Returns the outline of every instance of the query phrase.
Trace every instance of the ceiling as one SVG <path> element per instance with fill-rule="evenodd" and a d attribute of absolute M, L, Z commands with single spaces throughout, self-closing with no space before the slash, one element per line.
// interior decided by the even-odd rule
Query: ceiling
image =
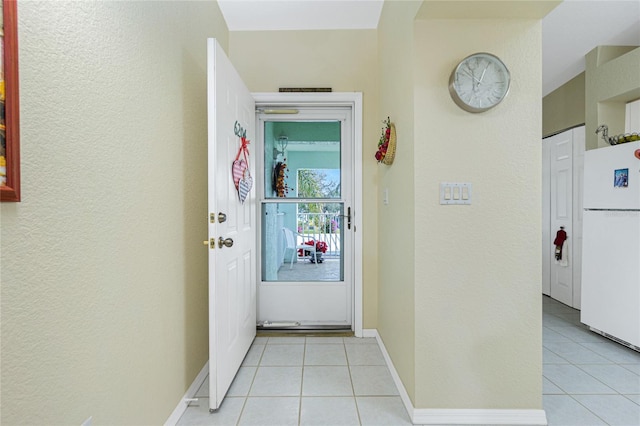
<path fill-rule="evenodd" d="M 543 96 L 554 90 L 584 70 L 586 54 L 598 45 L 640 45 L 640 0 L 565 0 L 542 20 Z M 383 4 L 383 0 L 217 0 L 230 31 L 299 30 L 359 29 L 376 29 Z"/>

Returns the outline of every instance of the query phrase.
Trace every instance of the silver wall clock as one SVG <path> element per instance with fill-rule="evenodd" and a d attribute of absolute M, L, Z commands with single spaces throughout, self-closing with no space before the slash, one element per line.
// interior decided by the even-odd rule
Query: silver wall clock
<path fill-rule="evenodd" d="M 465 58 L 455 67 L 450 76 L 449 83 L 449 92 L 454 102 L 463 110 L 474 113 L 483 112 L 498 105 L 507 95 L 510 85 L 510 73 L 505 64 L 496 56 L 489 53 L 482 52 L 473 54 Z"/>

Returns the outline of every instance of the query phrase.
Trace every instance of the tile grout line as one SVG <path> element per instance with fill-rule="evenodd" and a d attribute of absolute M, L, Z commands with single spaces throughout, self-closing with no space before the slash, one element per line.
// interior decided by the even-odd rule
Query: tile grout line
<path fill-rule="evenodd" d="M 581 406 L 591 413 L 597 418 L 601 420 L 605 425 L 609 425 L 609 424 L 606 420 L 601 417 L 596 413 L 583 404 L 578 400 L 575 397 L 574 399 L 574 394 L 569 394 L 569 396 Z M 598 394 L 594 394 L 592 395 L 596 395 Z M 605 395 L 600 395 L 603 396 Z"/>
<path fill-rule="evenodd" d="M 582 371 L 594 379 L 598 381 L 615 392 L 616 392 L 617 395 L 624 395 L 616 389 L 609 385 L 582 368 L 581 369 L 581 365 L 597 365 L 595 366 L 604 365 L 618 365 L 614 363 L 612 364 L 576 364 L 575 366 L 581 371 Z"/>
<path fill-rule="evenodd" d="M 347 350 L 347 345 L 343 338 L 343 347 L 347 364 L 347 368 L 348 372 L 355 405 L 358 424 L 362 426 L 362 420 L 360 412 L 360 408 L 356 397 L 354 384 L 353 383 L 353 379 L 351 370 L 351 366 Z"/>
<path fill-rule="evenodd" d="M 306 337 L 304 337 L 303 355 L 302 359 L 301 380 L 300 384 L 299 401 L 298 424 L 298 426 L 301 425 L 302 409 L 302 398 L 304 382 L 304 378 L 306 355 L 306 345 L 307 347 Z"/>
<path fill-rule="evenodd" d="M 255 379 L 257 375 L 258 370 L 259 370 L 263 355 L 266 350 L 266 348 L 268 341 L 268 337 L 267 340 L 263 346 L 264 347 L 257 362 L 256 370 L 253 375 L 249 388 L 244 398 L 241 410 L 236 423 L 236 426 L 238 426 L 243 415 L 246 407 L 251 390 L 255 382 Z M 254 342 L 252 342 L 253 347 Z"/>

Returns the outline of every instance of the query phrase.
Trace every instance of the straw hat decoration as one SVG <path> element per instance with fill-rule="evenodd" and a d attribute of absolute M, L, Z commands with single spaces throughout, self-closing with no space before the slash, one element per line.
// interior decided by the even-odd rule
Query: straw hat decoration
<path fill-rule="evenodd" d="M 378 143 L 378 149 L 375 155 L 376 160 L 380 163 L 390 165 L 394 162 L 396 147 L 396 134 L 395 125 L 390 122 L 390 117 L 383 121 L 384 125 L 381 136 Z"/>

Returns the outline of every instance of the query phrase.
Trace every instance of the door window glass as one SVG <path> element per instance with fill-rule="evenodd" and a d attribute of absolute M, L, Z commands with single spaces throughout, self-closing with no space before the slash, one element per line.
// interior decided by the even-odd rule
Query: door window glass
<path fill-rule="evenodd" d="M 291 281 L 295 282 L 312 281 L 344 281 L 342 216 L 343 218 L 343 203 L 266 203 L 262 205 L 262 281 Z"/>
<path fill-rule="evenodd" d="M 270 121 L 265 123 L 264 142 L 265 146 L 264 155 L 264 193 L 266 199 L 281 198 L 302 198 L 339 199 L 341 195 L 341 177 L 340 173 L 341 155 L 341 121 L 285 122 Z"/>

